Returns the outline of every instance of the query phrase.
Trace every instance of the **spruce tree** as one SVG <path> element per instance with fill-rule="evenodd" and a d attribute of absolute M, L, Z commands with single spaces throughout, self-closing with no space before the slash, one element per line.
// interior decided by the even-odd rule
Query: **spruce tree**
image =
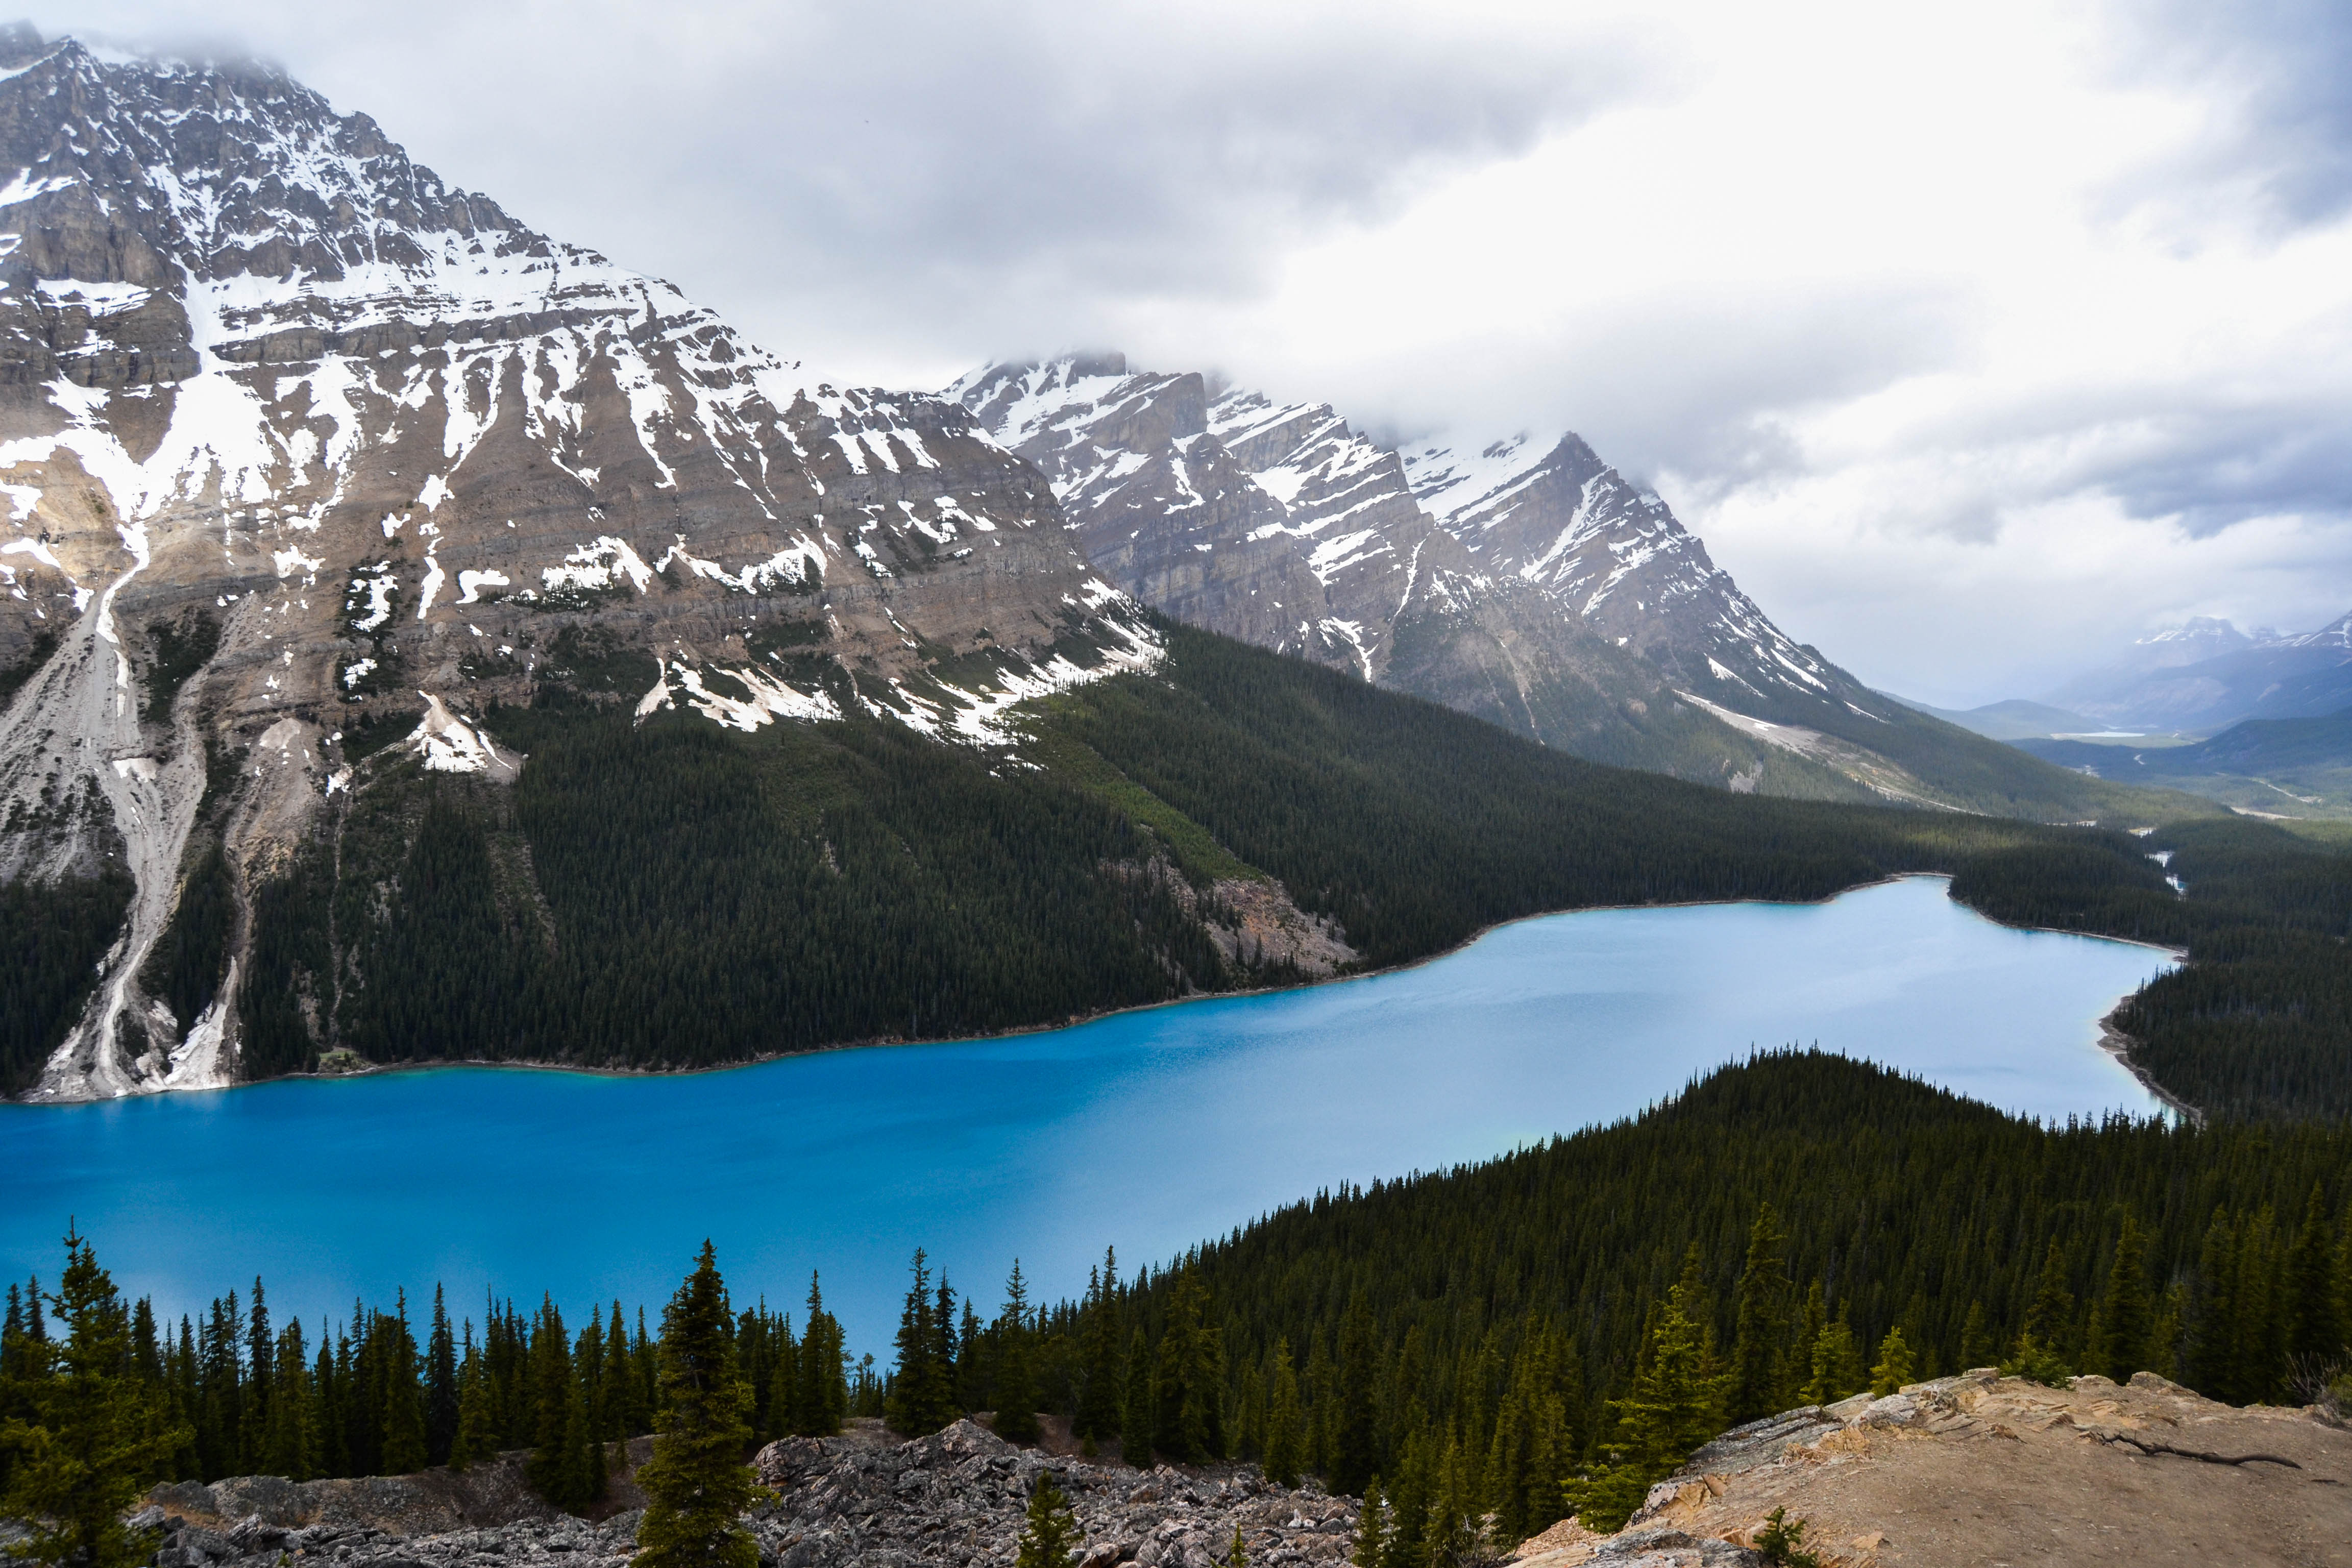
<path fill-rule="evenodd" d="M 404 1290 L 395 1294 L 396 1310 L 389 1319 L 378 1313 L 381 1333 L 378 1351 L 382 1383 L 379 1473 L 403 1475 L 424 1469 L 428 1458 L 418 1352 L 406 1318 Z"/>
<path fill-rule="evenodd" d="M 2067 1354 L 2074 1331 L 2074 1300 L 2066 1284 L 2067 1264 L 2061 1243 L 2054 1237 L 2050 1243 L 2022 1327 L 2019 1358 L 2023 1359 L 2028 1344 L 2063 1362 Z"/>
<path fill-rule="evenodd" d="M 1297 1485 L 1305 1457 L 1304 1415 L 1287 1338 L 1276 1340 L 1267 1405 L 1263 1466 L 1266 1478 L 1276 1485 L 1290 1488 Z"/>
<path fill-rule="evenodd" d="M 1248 1561 L 1242 1525 L 1236 1521 L 1225 1561 L 1225 1568 L 1245 1568 Z"/>
<path fill-rule="evenodd" d="M 1963 1325 L 1960 1344 L 1960 1363 L 1963 1371 L 1973 1370 L 1996 1364 L 1997 1353 L 1981 1301 L 1972 1300 Z"/>
<path fill-rule="evenodd" d="M 2121 1383 L 2147 1365 L 2153 1328 L 2154 1308 L 2146 1277 L 2144 1239 L 2132 1215 L 2125 1215 L 2106 1287 L 2095 1309 L 2086 1366 Z"/>
<path fill-rule="evenodd" d="M 132 1372 L 130 1318 L 111 1280 L 85 1238 L 70 1232 L 65 1238 L 67 1260 L 57 1294 L 33 1295 L 16 1350 L 26 1377 L 15 1392 L 25 1411 L 0 1428 L 12 1458 L 0 1513 L 29 1532 L 12 1550 L 18 1557 L 84 1568 L 130 1568 L 153 1552 L 155 1537 L 130 1530 L 123 1520 L 148 1484 L 160 1478 L 187 1433 L 168 1424 L 154 1391 Z M 62 1339 L 50 1339 L 42 1319 L 52 1310 L 66 1326 Z"/>
<path fill-rule="evenodd" d="M 466 1328 L 464 1355 L 458 1371 L 459 1416 L 447 1463 L 460 1472 L 475 1463 L 496 1457 L 498 1447 L 492 1395 L 483 1357 L 473 1342 L 470 1323 Z"/>
<path fill-rule="evenodd" d="M 1872 1368 L 1870 1390 L 1874 1397 L 1883 1398 L 1897 1392 L 1904 1386 L 1915 1381 L 1913 1354 L 1900 1327 L 1889 1328 L 1879 1347 L 1876 1363 Z"/>
<path fill-rule="evenodd" d="M 944 1423 L 932 1420 L 933 1392 L 944 1374 L 933 1371 L 937 1347 L 929 1274 L 925 1251 L 917 1248 L 910 1266 L 911 1281 L 902 1305 L 901 1319 L 895 1338 L 897 1356 L 886 1405 L 886 1425 L 905 1437 L 921 1436 L 939 1429 Z"/>
<path fill-rule="evenodd" d="M 1383 1498 L 1378 1478 L 1374 1478 L 1366 1485 L 1356 1542 L 1349 1561 L 1354 1568 L 1387 1568 L 1391 1561 L 1391 1523 L 1390 1509 Z"/>
<path fill-rule="evenodd" d="M 1066 1496 L 1057 1487 L 1050 1471 L 1040 1472 L 1018 1541 L 1015 1568 L 1071 1568 L 1076 1559 L 1072 1549 L 1080 1532 Z"/>
<path fill-rule="evenodd" d="M 1127 1366 L 1127 1379 L 1119 1438 L 1122 1461 L 1140 1470 L 1152 1468 L 1152 1436 L 1155 1414 L 1152 1384 L 1152 1359 L 1143 1329 L 1137 1327 L 1132 1335 Z"/>
<path fill-rule="evenodd" d="M 426 1361 L 425 1421 L 428 1464 L 447 1464 L 459 1419 L 457 1352 L 442 1287 L 436 1282 Z"/>
<path fill-rule="evenodd" d="M 1077 1437 L 1098 1442 L 1118 1436 L 1126 1374 L 1117 1305 L 1117 1270 L 1115 1250 L 1108 1250 L 1099 1273 L 1092 1276 L 1084 1318 L 1083 1382 L 1073 1431 Z"/>
<path fill-rule="evenodd" d="M 1334 1369 L 1336 1415 L 1333 1427 L 1329 1480 L 1334 1491 L 1353 1495 L 1368 1483 L 1377 1462 L 1374 1332 L 1368 1304 L 1360 1293 L 1352 1297 L 1339 1331 L 1338 1361 Z"/>
<path fill-rule="evenodd" d="M 1790 1287 L 1782 1265 L 1784 1239 L 1769 1203 L 1759 1204 L 1750 1230 L 1746 1261 L 1738 1289 L 1727 1416 L 1735 1425 L 1775 1413 L 1780 1406 L 1787 1329 L 1787 1299 Z"/>
<path fill-rule="evenodd" d="M 582 1502 L 579 1436 L 573 1430 L 575 1395 L 571 1351 L 560 1313 L 550 1296 L 544 1298 L 530 1340 L 530 1369 L 534 1410 L 532 1453 L 525 1467 L 526 1479 L 543 1500 L 565 1509 Z"/>
<path fill-rule="evenodd" d="M 664 1311 L 657 1357 L 659 1408 L 653 1455 L 635 1475 L 648 1500 L 638 1531 L 634 1568 L 756 1568 L 760 1550 L 739 1517 L 761 1495 L 742 1453 L 750 1439 L 749 1394 L 738 1373 L 726 1293 L 710 1243 L 706 1239 L 695 1267 Z"/>
<path fill-rule="evenodd" d="M 2285 1309 L 2285 1350 L 2299 1373 L 2315 1373 L 2342 1360 L 2347 1341 L 2338 1318 L 2332 1242 L 2323 1191 L 2316 1183 L 2310 1192 L 2303 1223 L 2286 1256 L 2282 1289 Z"/>
<path fill-rule="evenodd" d="M 999 1349 L 997 1357 L 994 1431 L 1000 1436 L 1015 1443 L 1034 1443 L 1040 1435 L 1030 1318 L 1025 1284 L 1016 1258 L 1007 1281 L 1005 1302 L 997 1322 Z"/>

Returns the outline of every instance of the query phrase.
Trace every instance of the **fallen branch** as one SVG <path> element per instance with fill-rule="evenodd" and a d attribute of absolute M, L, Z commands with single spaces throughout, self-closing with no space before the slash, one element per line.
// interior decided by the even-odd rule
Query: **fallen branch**
<path fill-rule="evenodd" d="M 2233 1457 L 2208 1451 L 2181 1447 L 2121 1432 L 2105 1432 L 2098 1435 L 2106 1442 L 2129 1444 L 2148 1456 L 2168 1455 L 2217 1465 L 2242 1466 L 2258 1462 L 2269 1463 L 2298 1469 L 2303 1468 L 2298 1462 L 2280 1456 L 2259 1453 Z"/>

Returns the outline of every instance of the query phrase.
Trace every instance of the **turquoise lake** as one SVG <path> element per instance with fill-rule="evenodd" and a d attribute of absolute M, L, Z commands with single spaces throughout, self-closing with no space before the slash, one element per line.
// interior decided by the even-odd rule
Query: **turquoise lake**
<path fill-rule="evenodd" d="M 421 1070 L 61 1108 L 0 1107 L 0 1272 L 53 1280 L 70 1215 L 124 1288 L 175 1315 L 263 1275 L 276 1316 L 347 1316 L 354 1294 L 388 1305 L 397 1286 L 415 1301 L 444 1282 L 455 1310 L 476 1317 L 487 1288 L 532 1302 L 551 1290 L 569 1316 L 616 1297 L 656 1312 L 707 1235 L 739 1299 L 797 1306 L 815 1268 L 856 1352 L 886 1359 L 908 1254 L 921 1245 L 992 1311 L 1015 1255 L 1043 1297 L 1078 1291 L 1108 1243 L 1128 1266 L 1168 1257 L 1315 1189 L 1466 1162 L 1634 1112 L 1752 1047 L 1815 1045 L 1885 1063 L 2011 1110 L 2052 1119 L 2158 1108 L 2097 1044 L 2099 1016 L 2170 963 L 2145 946 L 1999 927 L 1948 900 L 1943 879 L 1916 878 L 1853 891 L 1825 905 L 1740 904 L 1554 914 L 1499 928 L 1454 953 L 1410 970 L 1298 991 L 1188 1003 L 1014 1038 L 823 1053 L 723 1072 L 646 1079 L 481 1068 Z"/>

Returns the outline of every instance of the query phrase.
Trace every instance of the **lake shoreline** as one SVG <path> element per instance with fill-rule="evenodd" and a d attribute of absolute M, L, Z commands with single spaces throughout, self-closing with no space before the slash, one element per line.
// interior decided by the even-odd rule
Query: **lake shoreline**
<path fill-rule="evenodd" d="M 390 1063 L 369 1063 L 345 1070 L 299 1072 L 189 1089 L 161 1089 L 131 1095 L 78 1100 L 0 1100 L 0 1107 L 63 1108 L 173 1095 L 223 1094 L 279 1083 L 342 1081 L 449 1070 L 572 1074 L 589 1078 L 668 1079 L 740 1071 L 788 1060 L 842 1052 L 985 1043 L 1055 1032 L 1105 1020 L 1210 1001 L 1313 992 L 1341 984 L 1405 973 L 1454 956 L 1495 932 L 1530 921 L 1589 913 L 1759 906 L 1822 908 L 1849 895 L 1912 880 L 1940 880 L 1949 885 L 1950 872 L 1902 872 L 1851 885 L 1818 900 L 1699 900 L 1633 904 L 1600 904 L 1539 911 L 1489 923 L 1449 947 L 1381 968 L 1361 970 L 1287 985 L 1202 992 L 1156 1002 L 1070 1015 L 1066 1020 L 1020 1026 L 988 1033 L 914 1038 L 885 1037 L 839 1041 L 697 1067 L 606 1067 L 537 1059 L 441 1058 Z M 2111 1018 L 2126 998 L 2098 1020 L 2099 1047 L 2116 1058 L 2154 1098 L 2200 1122 L 2201 1114 L 2159 1086 L 2128 1058 L 2129 1039 L 2111 1028 Z M 2053 927 L 2009 925 L 1956 900 L 1951 902 L 2000 929 L 2080 937 L 2165 953 L 2178 963 L 2186 963 L 2188 951 L 2147 942 Z M 2126 1042 L 2124 1047 L 2110 1047 L 2108 1037 Z"/>

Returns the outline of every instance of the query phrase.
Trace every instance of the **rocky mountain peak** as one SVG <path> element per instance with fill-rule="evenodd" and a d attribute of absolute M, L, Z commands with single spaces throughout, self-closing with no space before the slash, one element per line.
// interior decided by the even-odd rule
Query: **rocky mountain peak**
<path fill-rule="evenodd" d="M 597 671 L 586 700 L 688 711 L 739 729 L 861 708 L 945 739 L 1001 742 L 1003 713 L 1024 698 L 1158 659 L 1157 640 L 1075 549 L 1037 471 L 987 437 L 964 405 L 925 395 L 814 386 L 669 285 L 544 235 L 415 163 L 378 127 L 264 66 L 134 58 L 17 35 L 30 58 L 0 79 L 0 690 L 14 690 L 0 752 L 0 867 L 34 878 L 84 874 L 118 857 L 140 889 L 100 1007 L 53 1062 L 49 1089 L 69 1095 L 210 1080 L 232 1068 L 233 1041 L 186 1020 L 152 1027 L 136 974 L 170 910 L 191 825 L 207 788 L 206 754 L 267 751 L 270 765 L 246 769 L 228 850 L 241 868 L 271 865 L 339 788 L 365 784 L 341 738 L 369 723 L 412 725 L 425 766 L 505 776 L 470 716 Z"/>

